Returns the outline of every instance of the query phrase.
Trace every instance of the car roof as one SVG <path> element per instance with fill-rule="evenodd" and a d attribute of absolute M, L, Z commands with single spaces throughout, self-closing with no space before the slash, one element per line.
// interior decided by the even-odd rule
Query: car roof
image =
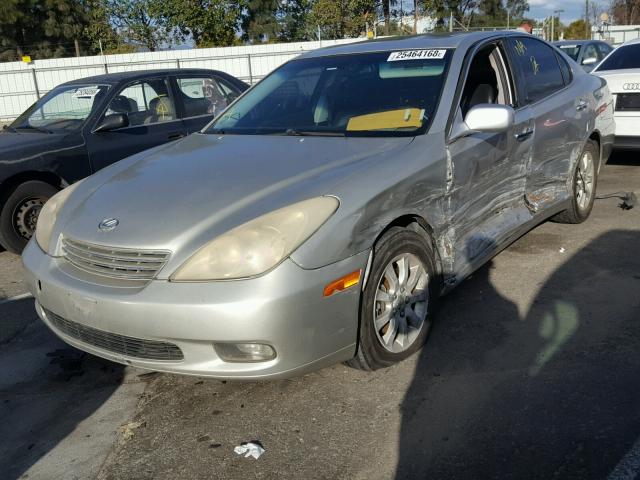
<path fill-rule="evenodd" d="M 523 32 L 501 30 L 503 31 L 477 32 L 458 32 L 390 37 L 372 40 L 365 40 L 358 42 L 322 48 L 304 53 L 297 58 L 308 58 L 348 54 L 411 49 L 444 48 L 451 48 L 468 47 L 478 42 L 486 39 L 502 37 L 506 35 L 529 35 Z"/>
<path fill-rule="evenodd" d="M 588 40 L 582 39 L 584 40 L 568 40 L 556 41 L 552 43 L 557 46 L 564 45 L 581 45 L 587 43 L 594 42 L 598 42 L 594 40 Z"/>
<path fill-rule="evenodd" d="M 171 69 L 160 69 L 144 70 L 117 72 L 76 79 L 62 84 L 63 85 L 71 85 L 92 83 L 97 84 L 109 84 L 114 85 L 123 82 L 134 81 L 140 79 L 161 75 L 186 74 L 207 74 L 216 73 L 226 75 L 221 72 L 215 70 L 205 69 L 182 69 L 175 68 Z"/>
<path fill-rule="evenodd" d="M 637 38 L 627 41 L 621 45 L 619 46 L 624 46 L 636 44 L 640 43 L 640 38 Z"/>

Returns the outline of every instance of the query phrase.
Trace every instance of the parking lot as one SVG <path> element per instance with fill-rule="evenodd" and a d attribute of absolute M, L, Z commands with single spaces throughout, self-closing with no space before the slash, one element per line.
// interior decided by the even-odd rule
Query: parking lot
<path fill-rule="evenodd" d="M 636 478 L 640 471 L 640 207 L 624 211 L 616 198 L 597 200 L 590 220 L 580 225 L 543 224 L 520 239 L 442 300 L 427 347 L 404 363 L 368 374 L 341 364 L 297 379 L 267 382 L 236 383 L 145 372 L 113 364 L 82 353 L 58 341 L 37 319 L 31 298 L 25 298 L 18 256 L 0 252 L 0 470 L 2 478 L 56 479 L 352 478 L 356 479 L 425 478 L 542 478 L 611 479 Z M 640 194 L 640 161 L 635 154 L 616 154 L 600 174 L 598 195 L 632 190 Z M 234 446 L 256 439 L 267 451 L 258 461 L 234 454 Z"/>

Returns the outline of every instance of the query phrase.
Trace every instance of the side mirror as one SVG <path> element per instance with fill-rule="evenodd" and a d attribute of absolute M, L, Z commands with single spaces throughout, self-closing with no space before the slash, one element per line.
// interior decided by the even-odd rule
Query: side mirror
<path fill-rule="evenodd" d="M 592 65 L 596 63 L 597 62 L 597 58 L 595 57 L 587 57 L 589 58 L 584 58 L 582 61 L 582 65 Z"/>
<path fill-rule="evenodd" d="M 464 121 L 470 132 L 499 133 L 511 128 L 514 124 L 514 111 L 512 107 L 504 105 L 488 104 L 480 104 L 475 106 L 468 111 Z"/>
<path fill-rule="evenodd" d="M 101 123 L 95 128 L 94 133 L 99 132 L 110 131 L 129 126 L 129 120 L 127 115 L 123 113 L 116 113 L 109 115 L 105 116 Z"/>

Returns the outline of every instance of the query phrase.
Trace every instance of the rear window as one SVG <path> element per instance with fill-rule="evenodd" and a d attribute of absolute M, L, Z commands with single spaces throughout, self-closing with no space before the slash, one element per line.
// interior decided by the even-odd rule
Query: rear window
<path fill-rule="evenodd" d="M 640 68 L 640 44 L 631 44 L 633 45 L 622 46 L 613 51 L 595 70 L 599 71 Z"/>
<path fill-rule="evenodd" d="M 561 50 L 575 61 L 577 61 L 580 53 L 581 45 L 571 44 L 569 45 L 557 45 Z"/>

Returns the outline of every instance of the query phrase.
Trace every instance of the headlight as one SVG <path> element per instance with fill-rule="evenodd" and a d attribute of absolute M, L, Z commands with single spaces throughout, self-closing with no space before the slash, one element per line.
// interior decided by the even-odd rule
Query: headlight
<path fill-rule="evenodd" d="M 286 258 L 306 240 L 335 212 L 340 203 L 333 197 L 317 197 L 268 213 L 231 230 L 216 238 L 198 251 L 178 269 L 170 279 L 174 281 L 198 281 L 236 279 L 250 277 L 264 273 L 277 265 Z"/>
<path fill-rule="evenodd" d="M 41 210 L 37 220 L 35 236 L 38 244 L 43 251 L 48 253 L 53 228 L 57 219 L 58 213 L 68 198 L 81 182 L 76 183 L 62 190 L 50 198 L 45 204 Z"/>

